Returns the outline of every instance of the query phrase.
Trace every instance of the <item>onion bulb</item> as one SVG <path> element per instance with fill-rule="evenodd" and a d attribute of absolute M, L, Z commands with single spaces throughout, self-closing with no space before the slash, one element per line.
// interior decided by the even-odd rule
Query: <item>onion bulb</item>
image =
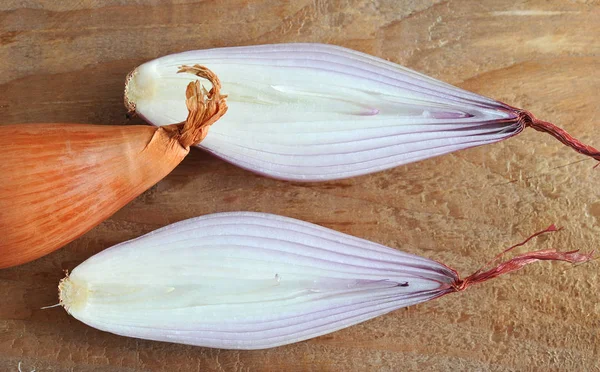
<path fill-rule="evenodd" d="M 165 56 L 143 64 L 131 72 L 126 82 L 125 97 L 126 106 L 152 124 L 160 126 L 183 120 L 187 114 L 182 98 L 182 87 L 188 83 L 188 76 L 174 74 L 174 68 L 181 65 L 203 64 L 216 72 L 223 83 L 223 90 L 228 96 L 230 111 L 198 146 L 233 164 L 257 173 L 280 179 L 302 181 L 324 181 L 367 174 L 463 149 L 501 141 L 518 134 L 526 127 L 549 133 L 568 146 L 583 154 L 600 160 L 600 152 L 578 141 L 553 124 L 539 120 L 530 113 L 489 98 L 463 90 L 390 62 L 349 49 L 328 45 L 299 43 L 222 48 L 191 51 Z"/>
<path fill-rule="evenodd" d="M 523 254 L 486 270 L 482 269 L 463 279 L 451 268 L 432 260 L 403 252 L 312 224 L 271 214 L 243 212 L 214 214 L 179 222 L 105 250 L 93 256 L 75 268 L 59 285 L 60 304 L 75 318 L 95 328 L 120 335 L 145 339 L 228 349 L 264 349 L 301 341 L 339 330 L 400 308 L 431 300 L 512 271 L 537 260 L 561 260 L 571 262 L 583 262 L 590 259 L 589 255 L 573 252 L 540 251 Z M 536 235 L 557 229 L 552 226 Z"/>

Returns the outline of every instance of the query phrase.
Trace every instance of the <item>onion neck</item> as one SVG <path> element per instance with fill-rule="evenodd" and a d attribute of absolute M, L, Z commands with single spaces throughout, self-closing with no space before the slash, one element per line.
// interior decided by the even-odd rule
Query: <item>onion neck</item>
<path fill-rule="evenodd" d="M 506 253 L 516 248 L 524 245 L 532 239 L 538 236 L 546 233 L 558 231 L 559 229 L 552 225 L 546 229 L 532 235 L 523 241 L 506 249 L 485 265 L 474 273 L 464 279 L 457 278 L 450 286 L 449 290 L 458 292 L 464 290 L 470 286 L 518 270 L 531 263 L 544 260 L 557 261 L 563 261 L 571 263 L 581 263 L 593 260 L 592 253 L 580 253 L 579 251 L 559 252 L 555 250 L 543 250 L 525 253 L 517 256 L 511 259 L 497 264 L 486 270 L 484 269 L 491 265 Z"/>
<path fill-rule="evenodd" d="M 568 133 L 566 131 L 551 123 L 537 119 L 534 115 L 527 111 L 521 110 L 518 113 L 519 119 L 526 127 L 530 127 L 538 131 L 548 133 L 565 145 L 584 155 L 588 156 L 600 162 L 600 151 L 591 146 L 585 144 L 573 137 Z"/>
<path fill-rule="evenodd" d="M 186 105 L 188 109 L 188 116 L 185 122 L 178 124 L 179 130 L 179 136 L 178 140 L 183 147 L 187 148 L 200 142 L 205 138 L 211 125 L 220 119 L 227 112 L 226 95 L 221 95 L 221 84 L 219 78 L 210 70 L 204 66 L 196 65 L 190 67 L 184 65 L 179 69 L 178 73 L 187 72 L 208 80 L 213 85 L 209 92 L 202 86 L 198 80 L 189 83 L 186 90 Z"/>

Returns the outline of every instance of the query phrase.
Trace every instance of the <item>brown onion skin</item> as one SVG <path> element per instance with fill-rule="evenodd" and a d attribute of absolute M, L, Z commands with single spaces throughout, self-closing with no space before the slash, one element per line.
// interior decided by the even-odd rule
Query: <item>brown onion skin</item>
<path fill-rule="evenodd" d="M 2 156 L 0 163 L 0 268 L 15 266 L 34 260 L 59 248 L 79 237 L 107 218 L 163 178 L 175 168 L 189 152 L 189 148 L 182 147 L 170 127 L 93 125 L 83 124 L 25 124 L 0 126 L 0 149 Z"/>

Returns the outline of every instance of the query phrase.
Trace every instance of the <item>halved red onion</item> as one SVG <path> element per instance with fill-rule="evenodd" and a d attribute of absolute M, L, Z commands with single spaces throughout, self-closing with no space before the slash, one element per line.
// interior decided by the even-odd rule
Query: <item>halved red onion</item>
<path fill-rule="evenodd" d="M 125 97 L 127 107 L 151 123 L 159 126 L 184 121 L 187 114 L 183 93 L 186 85 L 196 77 L 177 73 L 179 66 L 200 64 L 209 68 L 219 76 L 228 99 L 229 110 L 198 146 L 232 163 L 257 173 L 281 179 L 305 181 L 322 181 L 361 175 L 463 149 L 504 140 L 522 131 L 525 126 L 548 132 L 566 144 L 587 155 L 600 159 L 599 151 L 580 143 L 552 124 L 540 121 L 527 112 L 447 84 L 382 59 L 341 47 L 319 44 L 276 44 L 191 51 L 162 57 L 139 66 L 128 76 Z"/>
<path fill-rule="evenodd" d="M 234 212 L 209 215 L 176 223 L 136 239 L 117 245 L 90 258 L 76 268 L 59 284 L 60 302 L 71 315 L 90 326 L 119 335 L 218 348 L 241 349 L 262 349 L 301 341 L 344 328 L 400 308 L 427 301 L 516 269 L 530 262 L 542 259 L 552 259 L 579 262 L 587 260 L 589 256 L 573 252 L 540 251 L 520 256 L 485 272 L 480 271 L 462 281 L 456 272 L 443 264 L 298 220 L 267 214 L 244 212 Z"/>

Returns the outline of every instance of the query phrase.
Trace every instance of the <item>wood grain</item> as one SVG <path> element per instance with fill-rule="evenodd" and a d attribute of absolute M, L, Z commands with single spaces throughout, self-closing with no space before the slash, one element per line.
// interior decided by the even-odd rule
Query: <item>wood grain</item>
<path fill-rule="evenodd" d="M 354 327 L 302 343 L 263 351 L 227 351 L 123 338 L 92 329 L 71 318 L 61 308 L 39 309 L 57 302 L 56 287 L 64 269 L 71 269 L 88 257 L 112 245 L 182 219 L 215 212 L 239 210 L 265 211 L 302 219 L 447 263 L 466 275 L 506 247 L 554 222 L 565 230 L 534 240 L 526 249 L 550 248 L 591 250 L 600 248 L 600 174 L 593 161 L 583 158 L 546 135 L 527 129 L 522 135 L 499 144 L 472 149 L 364 177 L 321 184 L 286 183 L 257 176 L 195 150 L 171 175 L 86 235 L 57 252 L 29 264 L 0 272 L 0 371 L 16 371 L 20 361 L 24 371 L 210 371 L 328 371 L 351 370 L 411 371 L 479 370 L 598 371 L 600 315 L 598 261 L 576 267 L 558 263 L 540 263 L 513 274 L 434 301 L 398 311 Z M 465 88 L 528 109 L 541 118 L 559 124 L 584 141 L 599 146 L 600 96 L 600 2 L 587 0 L 477 1 L 316 0 L 128 1 L 61 1 L 4 0 L 0 4 L 0 123 L 52 122 L 127 123 L 122 102 L 123 77 L 139 63 L 162 55 L 191 49 L 275 42 L 310 41 L 338 44 L 379 56 Z"/>

